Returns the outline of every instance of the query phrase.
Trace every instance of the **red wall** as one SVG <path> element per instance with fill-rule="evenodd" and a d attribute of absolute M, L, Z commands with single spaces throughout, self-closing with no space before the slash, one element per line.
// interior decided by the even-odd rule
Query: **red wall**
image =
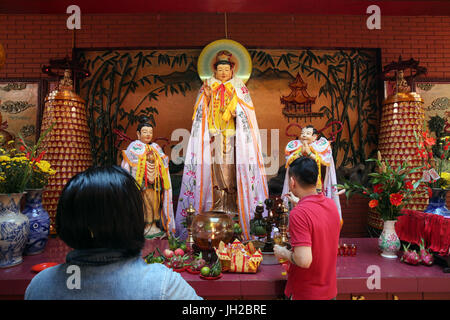
<path fill-rule="evenodd" d="M 439 78 L 450 77 L 450 17 L 425 16 L 415 17 L 381 16 L 381 30 L 368 30 L 366 26 L 367 16 L 309 16 L 282 14 L 227 14 L 228 37 L 241 43 L 248 48 L 329 47 L 361 47 L 382 49 L 382 65 L 398 60 L 399 54 L 404 59 L 420 59 L 421 65 L 428 68 L 428 77 Z M 223 14 L 200 13 L 193 14 L 92 15 L 82 14 L 81 29 L 76 32 L 76 47 L 201 47 L 214 40 L 225 37 L 225 20 Z M 6 64 L 0 72 L 0 78 L 11 77 L 42 77 L 41 68 L 51 58 L 61 58 L 71 54 L 73 32 L 66 29 L 67 15 L 39 15 L 0 15 L 0 41 L 6 49 L 7 57 Z"/>
<path fill-rule="evenodd" d="M 227 14 L 228 37 L 241 43 L 248 48 L 357 47 L 372 48 L 381 48 L 383 66 L 398 59 L 400 54 L 404 60 L 412 58 L 420 60 L 420 65 L 428 69 L 427 77 L 438 78 L 450 78 L 450 17 L 394 17 L 382 16 L 381 30 L 368 30 L 366 26 L 366 16 L 310 16 L 275 14 Z M 76 34 L 76 47 L 202 47 L 212 41 L 225 37 L 225 23 L 224 14 L 200 14 L 82 15 L 81 28 Z M 0 78 L 34 78 L 45 77 L 41 71 L 42 65 L 47 64 L 50 58 L 62 58 L 71 54 L 73 32 L 66 29 L 67 15 L 0 15 L 0 40 L 6 51 L 7 57 L 6 64 L 0 72 Z M 342 198 L 343 213 L 345 222 L 342 232 L 344 236 L 365 236 L 367 221 L 367 203 L 361 199 L 352 201 L 350 205 Z"/>

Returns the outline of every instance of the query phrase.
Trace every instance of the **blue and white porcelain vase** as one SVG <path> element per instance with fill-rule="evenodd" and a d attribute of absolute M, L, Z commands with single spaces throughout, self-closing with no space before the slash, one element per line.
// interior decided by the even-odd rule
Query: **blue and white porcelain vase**
<path fill-rule="evenodd" d="M 14 194 L 0 194 L 0 268 L 4 268 L 14 266 L 20 264 L 23 260 L 22 255 L 28 238 L 29 230 L 29 218 L 20 212 L 20 201 L 24 193 L 16 193 Z"/>
<path fill-rule="evenodd" d="M 26 190 L 25 200 L 26 199 L 25 207 L 22 213 L 28 217 L 30 226 L 30 230 L 24 253 L 26 255 L 32 255 L 42 253 L 44 250 L 48 240 L 50 224 L 50 218 L 48 212 L 44 208 L 42 204 L 42 195 L 43 189 L 36 189 L 32 190 Z"/>
<path fill-rule="evenodd" d="M 429 203 L 427 207 L 424 211 L 426 213 L 430 213 L 440 215 L 445 217 L 450 218 L 450 211 L 446 206 L 446 196 L 448 189 L 432 188 L 432 194 L 429 200 Z"/>

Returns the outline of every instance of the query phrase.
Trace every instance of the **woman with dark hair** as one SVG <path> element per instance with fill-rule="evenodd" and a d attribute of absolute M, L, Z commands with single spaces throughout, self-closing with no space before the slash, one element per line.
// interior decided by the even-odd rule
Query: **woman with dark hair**
<path fill-rule="evenodd" d="M 56 231 L 61 239 L 74 250 L 68 253 L 65 263 L 44 270 L 34 277 L 26 290 L 25 299 L 30 300 L 83 299 L 96 299 L 121 300 L 134 299 L 139 300 L 156 299 L 200 299 L 190 285 L 178 274 L 161 264 L 148 264 L 142 259 L 141 254 L 145 242 L 144 233 L 145 224 L 144 217 L 144 206 L 141 193 L 134 178 L 120 167 L 113 166 L 104 168 L 91 168 L 73 177 L 64 188 L 58 203 L 56 218 Z"/>

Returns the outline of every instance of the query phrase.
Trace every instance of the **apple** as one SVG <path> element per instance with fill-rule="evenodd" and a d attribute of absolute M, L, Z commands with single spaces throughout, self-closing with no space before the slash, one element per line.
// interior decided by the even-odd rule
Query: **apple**
<path fill-rule="evenodd" d="M 185 254 L 183 250 L 181 248 L 177 248 L 174 252 L 175 255 L 178 256 L 183 256 Z"/>
<path fill-rule="evenodd" d="M 174 252 L 173 251 L 169 249 L 165 249 L 163 253 L 164 256 L 168 259 L 170 259 L 174 254 Z"/>

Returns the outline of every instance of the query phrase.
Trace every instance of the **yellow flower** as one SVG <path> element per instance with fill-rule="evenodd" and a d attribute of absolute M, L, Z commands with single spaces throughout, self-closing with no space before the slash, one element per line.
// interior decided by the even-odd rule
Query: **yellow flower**
<path fill-rule="evenodd" d="M 4 156 L 0 156 L 0 162 L 8 162 L 12 159 L 8 156 L 2 155 Z"/>
<path fill-rule="evenodd" d="M 445 187 L 449 185 L 450 185 L 450 172 L 442 172 L 441 174 L 441 178 L 445 180 L 446 185 Z"/>
<path fill-rule="evenodd" d="M 50 167 L 51 166 L 49 162 L 44 160 L 43 160 L 39 162 L 36 162 L 37 167 L 43 172 L 45 173 L 49 173 Z"/>

